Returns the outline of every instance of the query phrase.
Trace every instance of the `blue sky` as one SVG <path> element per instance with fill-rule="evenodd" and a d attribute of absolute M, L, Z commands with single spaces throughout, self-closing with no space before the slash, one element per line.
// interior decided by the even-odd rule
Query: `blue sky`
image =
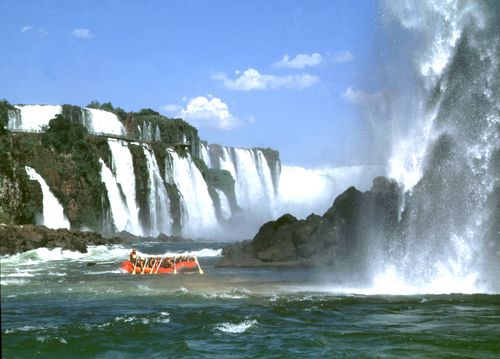
<path fill-rule="evenodd" d="M 236 1 L 232 0 L 124 1 L 44 1 L 2 0 L 0 4 L 0 41 L 2 48 L 0 59 L 0 96 L 13 103 L 75 104 L 83 106 L 94 100 L 112 103 L 129 111 L 149 107 L 172 117 L 181 116 L 199 129 L 201 138 L 213 143 L 245 147 L 270 147 L 279 150 L 284 164 L 318 167 L 351 164 L 368 164 L 375 161 L 366 150 L 367 127 L 360 109 L 362 103 L 378 90 L 375 81 L 370 81 L 377 53 L 378 3 L 369 0 L 322 1 L 266 0 Z"/>

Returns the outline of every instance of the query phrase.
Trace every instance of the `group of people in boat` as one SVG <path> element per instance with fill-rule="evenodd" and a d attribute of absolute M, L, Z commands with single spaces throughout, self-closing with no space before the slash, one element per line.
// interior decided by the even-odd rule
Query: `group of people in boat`
<path fill-rule="evenodd" d="M 148 257 L 142 258 L 137 255 L 135 247 L 133 248 L 130 254 L 130 262 L 135 266 L 140 269 L 145 267 L 170 268 L 175 268 L 175 263 L 184 262 L 192 262 L 196 261 L 196 257 L 186 255 L 171 257 L 165 257 L 163 258 L 159 256 L 155 257 Z"/>

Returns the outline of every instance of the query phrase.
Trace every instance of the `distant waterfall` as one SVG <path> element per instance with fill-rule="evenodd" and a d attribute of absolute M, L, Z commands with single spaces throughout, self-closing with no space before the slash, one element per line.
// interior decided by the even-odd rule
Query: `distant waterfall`
<path fill-rule="evenodd" d="M 226 220 L 230 219 L 231 215 L 231 210 L 228 198 L 227 197 L 224 193 L 224 192 L 218 189 L 215 189 L 216 193 L 218 194 L 220 203 L 221 215 L 224 220 Z"/>
<path fill-rule="evenodd" d="M 279 191 L 277 201 L 277 213 L 290 213 L 299 218 L 304 218 L 312 213 L 322 214 L 332 205 L 335 198 L 351 186 L 355 186 L 358 190 L 365 191 L 370 189 L 374 177 L 384 175 L 384 169 L 380 166 L 354 166 L 318 169 L 307 169 L 302 167 L 292 166 L 282 166 L 279 184 Z"/>
<path fill-rule="evenodd" d="M 201 146 L 201 153 L 203 158 L 208 158 L 211 167 L 227 170 L 232 176 L 235 181 L 235 193 L 238 206 L 243 209 L 247 216 L 264 220 L 272 218 L 275 214 L 277 189 L 274 184 L 278 182 L 277 179 L 273 179 L 271 168 L 263 153 L 260 149 L 252 149 L 234 148 L 215 145 L 211 145 L 207 147 Z"/>
<path fill-rule="evenodd" d="M 210 157 L 209 152 L 209 147 L 203 143 L 200 146 L 200 155 L 203 161 L 204 161 L 208 168 L 211 168 L 212 166 Z"/>
<path fill-rule="evenodd" d="M 30 131 L 42 131 L 43 127 L 48 125 L 50 120 L 62 112 L 62 106 L 44 105 L 24 105 L 20 106 L 15 106 L 16 110 L 14 111 L 9 111 L 9 121 L 7 125 L 8 129 L 13 131 L 17 130 Z"/>
<path fill-rule="evenodd" d="M 170 202 L 168 194 L 166 190 L 164 182 L 161 177 L 160 170 L 154 155 L 149 147 L 144 147 L 144 152 L 148 169 L 148 177 L 149 181 L 148 186 L 149 212 L 150 225 L 149 232 L 150 236 L 156 236 L 161 233 L 167 234 L 171 234 L 172 230 L 172 223 L 170 212 Z"/>
<path fill-rule="evenodd" d="M 177 187 L 181 195 L 182 217 L 182 229 L 185 236 L 192 237 L 205 236 L 212 233 L 218 229 L 218 225 L 213 202 L 208 191 L 208 187 L 201 173 L 192 160 L 189 154 L 182 158 L 176 151 L 167 151 L 167 155 L 171 158 L 171 164 L 167 166 L 166 172 L 171 173 L 171 178 Z"/>
<path fill-rule="evenodd" d="M 83 123 L 87 128 L 90 133 L 103 134 L 110 134 L 119 136 L 123 136 L 126 132 L 123 125 L 119 119 L 115 114 L 111 112 L 98 109 L 86 108 L 82 110 L 83 112 Z"/>
<path fill-rule="evenodd" d="M 139 220 L 139 210 L 136 199 L 136 192 L 135 177 L 132 156 L 127 143 L 123 141 L 119 141 L 108 139 L 108 144 L 112 154 L 113 170 L 115 177 L 116 184 L 121 188 L 121 192 L 125 198 L 124 198 L 129 214 L 127 226 L 127 231 L 136 235 L 142 235 L 143 233 Z"/>
<path fill-rule="evenodd" d="M 63 208 L 57 199 L 50 190 L 46 182 L 33 168 L 26 166 L 25 168 L 29 178 L 36 181 L 40 184 L 43 196 L 43 222 L 42 224 L 49 228 L 63 228 L 70 229 L 70 222 L 64 214 Z"/>

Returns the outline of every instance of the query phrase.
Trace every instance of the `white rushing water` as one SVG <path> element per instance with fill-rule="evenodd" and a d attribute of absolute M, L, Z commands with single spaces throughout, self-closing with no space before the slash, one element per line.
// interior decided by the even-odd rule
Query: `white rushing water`
<path fill-rule="evenodd" d="M 447 292 L 469 293 L 500 290 L 498 235 L 495 231 L 495 209 L 499 200 L 494 191 L 498 183 L 498 161 L 494 161 L 494 154 L 500 147 L 500 134 L 499 97 L 494 95 L 499 87 L 500 43 L 497 28 L 498 18 L 488 16 L 498 11 L 498 4 L 485 2 L 444 2 L 425 0 L 417 4 L 406 1 L 386 1 L 384 5 L 388 15 L 396 20 L 403 30 L 413 34 L 418 39 L 412 47 L 413 61 L 421 97 L 413 99 L 409 113 L 399 113 L 395 121 L 402 121 L 409 116 L 414 119 L 406 136 L 401 136 L 394 142 L 393 153 L 389 161 L 389 175 L 397 179 L 406 190 L 408 203 L 405 227 L 403 235 L 397 242 L 399 246 L 390 252 L 372 256 L 373 281 L 376 288 L 393 283 L 392 291 Z"/>
<path fill-rule="evenodd" d="M 200 155 L 203 161 L 204 161 L 208 168 L 212 168 L 211 160 L 210 158 L 209 151 L 209 147 L 203 143 L 201 143 L 200 146 Z"/>
<path fill-rule="evenodd" d="M 85 117 L 84 122 L 87 126 L 88 131 L 92 133 L 101 134 L 110 134 L 120 136 L 124 136 L 126 132 L 123 125 L 117 116 L 113 113 L 99 109 L 85 108 L 84 111 L 84 115 Z"/>
<path fill-rule="evenodd" d="M 212 166 L 228 171 L 235 181 L 235 193 L 238 206 L 244 210 L 245 214 L 251 217 L 258 217 L 264 220 L 268 220 L 274 215 L 277 190 L 274 188 L 274 184 L 270 167 L 262 151 L 257 149 L 230 148 L 221 146 L 218 155 L 217 163 L 213 163 L 209 160 Z M 209 148 L 205 148 L 202 144 L 201 153 L 203 158 L 210 158 L 209 153 Z"/>
<path fill-rule="evenodd" d="M 135 173 L 134 171 L 132 155 L 126 142 L 118 140 L 108 139 L 108 144 L 112 153 L 113 171 L 116 184 L 121 188 L 121 193 L 123 196 L 129 213 L 126 229 L 129 232 L 135 235 L 143 235 L 143 231 L 139 219 L 139 208 L 136 199 Z"/>
<path fill-rule="evenodd" d="M 48 126 L 51 119 L 62 112 L 62 106 L 56 105 L 20 105 L 15 107 L 18 111 L 13 111 L 9 113 L 9 121 L 6 127 L 10 130 L 41 131 L 44 126 Z"/>
<path fill-rule="evenodd" d="M 221 211 L 221 215 L 223 219 L 227 220 L 232 217 L 231 216 L 231 210 L 228 198 L 227 197 L 224 192 L 218 189 L 215 189 L 216 193 L 218 194 L 220 203 Z"/>
<path fill-rule="evenodd" d="M 33 168 L 26 166 L 25 168 L 28 175 L 30 179 L 37 181 L 40 185 L 42 191 L 43 197 L 43 222 L 42 224 L 49 228 L 63 228 L 70 229 L 70 223 L 66 216 L 64 215 L 64 211 L 62 206 L 57 199 L 53 194 L 45 181 Z"/>
<path fill-rule="evenodd" d="M 115 176 L 102 159 L 98 159 L 101 165 L 101 178 L 106 187 L 108 195 L 108 199 L 111 207 L 111 211 L 115 227 L 117 231 L 125 231 L 130 229 L 130 223 L 129 219 L 130 215 L 123 195 L 117 183 Z"/>
<path fill-rule="evenodd" d="M 201 173 L 192 160 L 189 154 L 182 158 L 176 151 L 167 150 L 167 155 L 172 159 L 171 170 L 167 164 L 166 172 L 171 171 L 171 178 L 178 188 L 181 195 L 182 217 L 182 225 L 183 235 L 187 237 L 201 237 L 214 234 L 219 228 L 216 217 L 214 205 L 209 193 L 207 185 Z"/>
<path fill-rule="evenodd" d="M 149 213 L 150 224 L 149 231 L 149 236 L 156 236 L 161 233 L 170 235 L 172 231 L 172 222 L 170 212 L 170 202 L 163 179 L 161 177 L 160 170 L 153 152 L 149 147 L 144 147 L 144 153 L 146 158 L 146 162 L 148 170 L 148 177 L 149 181 L 148 185 Z"/>

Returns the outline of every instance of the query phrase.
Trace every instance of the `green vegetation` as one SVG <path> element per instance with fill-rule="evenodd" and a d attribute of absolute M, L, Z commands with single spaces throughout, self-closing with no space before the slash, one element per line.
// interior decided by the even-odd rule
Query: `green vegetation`
<path fill-rule="evenodd" d="M 83 140 L 88 134 L 87 129 L 79 123 L 70 121 L 62 115 L 58 114 L 54 119 L 50 120 L 48 127 L 42 135 L 42 144 L 46 147 L 50 147 L 54 148 L 56 152 L 61 152 L 66 153 L 70 152 L 75 144 Z"/>
<path fill-rule="evenodd" d="M 4 100 L 0 100 L 0 136 L 6 133 L 7 131 L 6 127 L 9 119 L 8 114 L 9 110 L 14 110 L 15 108 L 8 101 Z"/>

